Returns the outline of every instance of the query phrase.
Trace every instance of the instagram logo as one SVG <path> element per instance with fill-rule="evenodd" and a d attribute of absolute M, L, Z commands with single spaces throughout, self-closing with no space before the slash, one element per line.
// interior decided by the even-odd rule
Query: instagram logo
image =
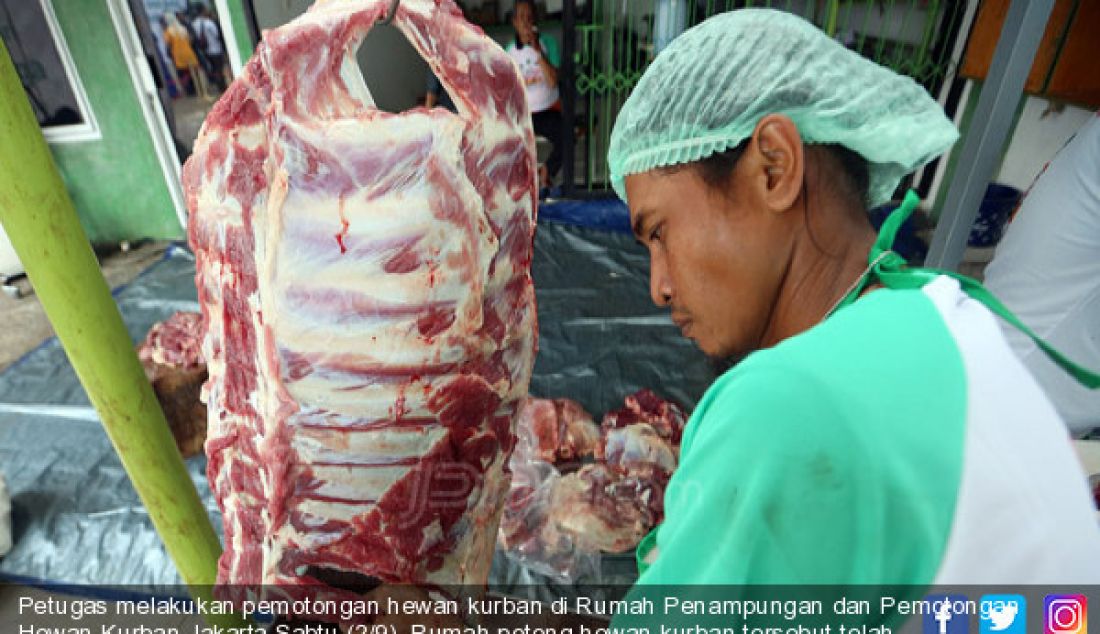
<path fill-rule="evenodd" d="M 1087 601 L 1085 595 L 1047 595 L 1044 600 L 1045 634 L 1087 634 Z"/>

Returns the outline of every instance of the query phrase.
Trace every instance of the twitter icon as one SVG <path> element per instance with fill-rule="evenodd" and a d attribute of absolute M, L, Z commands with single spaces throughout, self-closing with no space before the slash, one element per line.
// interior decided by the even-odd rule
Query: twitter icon
<path fill-rule="evenodd" d="M 1026 598 L 1020 595 L 985 595 L 981 597 L 979 606 L 980 620 L 980 634 L 1026 634 Z"/>

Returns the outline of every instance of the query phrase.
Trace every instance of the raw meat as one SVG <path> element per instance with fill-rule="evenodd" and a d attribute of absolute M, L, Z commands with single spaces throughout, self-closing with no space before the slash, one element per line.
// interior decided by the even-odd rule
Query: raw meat
<path fill-rule="evenodd" d="M 517 463 L 513 455 L 513 478 L 501 521 L 498 537 L 499 546 L 504 550 L 539 568 L 547 574 L 567 575 L 571 572 L 573 549 L 567 535 L 563 535 L 546 522 L 550 509 L 550 500 L 555 484 L 562 476 L 550 463 L 539 461 Z"/>
<path fill-rule="evenodd" d="M 207 422 L 207 409 L 200 399 L 201 386 L 207 380 L 207 369 L 201 353 L 202 331 L 202 315 L 194 312 L 177 312 L 164 321 L 154 324 L 137 351 L 147 378 L 152 386 L 181 455 L 185 458 L 201 453 L 206 438 Z"/>
<path fill-rule="evenodd" d="M 516 457 L 525 460 L 539 460 L 551 463 L 558 463 L 583 459 L 594 455 L 600 442 L 600 429 L 580 404 L 569 399 L 554 399 L 528 398 L 520 410 L 516 432 L 517 438 Z"/>
<path fill-rule="evenodd" d="M 623 552 L 635 547 L 663 518 L 663 493 L 678 463 L 679 445 L 686 417 L 679 405 L 662 399 L 650 390 L 641 390 L 627 397 L 623 408 L 606 414 L 600 429 L 602 436 L 593 447 L 596 462 L 583 465 L 571 474 L 562 471 L 574 466 L 560 463 L 561 447 L 576 448 L 576 437 L 588 437 L 588 426 L 578 425 L 581 432 L 569 437 L 564 420 L 573 421 L 591 420 L 579 405 L 566 399 L 529 399 L 521 411 L 516 453 L 512 457 L 513 482 L 500 529 L 500 547 L 536 571 L 576 580 L 583 558 L 597 552 Z"/>
<path fill-rule="evenodd" d="M 553 531 L 566 533 L 572 537 L 575 547 L 583 551 L 623 552 L 635 547 L 650 529 L 656 525 L 658 518 L 652 509 L 652 503 L 663 494 L 663 488 L 655 489 L 651 484 L 625 478 L 602 464 L 590 464 L 573 473 L 565 475 L 554 485 L 550 498 L 547 524 Z"/>
<path fill-rule="evenodd" d="M 638 423 L 646 423 L 652 426 L 661 438 L 669 440 L 670 444 L 678 449 L 682 434 L 687 418 L 682 408 L 676 403 L 662 399 L 649 389 L 642 389 L 625 398 L 625 407 L 606 414 L 601 424 L 603 430 L 625 427 Z"/>
<path fill-rule="evenodd" d="M 601 426 L 604 438 L 597 450 L 597 457 L 622 474 L 646 479 L 656 472 L 663 474 L 665 480 L 673 472 L 678 461 L 679 445 L 686 422 L 686 416 L 681 407 L 673 402 L 664 400 L 648 389 L 643 389 L 625 398 L 625 407 L 605 414 Z"/>
<path fill-rule="evenodd" d="M 655 526 L 663 519 L 663 493 L 678 463 L 680 442 L 687 418 L 682 408 L 676 403 L 664 400 L 647 388 L 626 397 L 624 408 L 606 414 L 601 424 L 603 437 L 596 456 L 621 480 L 616 482 L 619 492 L 633 491 L 638 494 L 639 505 L 646 507 L 645 518 Z"/>
<path fill-rule="evenodd" d="M 670 476 L 677 464 L 677 453 L 676 448 L 660 436 L 652 426 L 646 423 L 637 423 L 624 427 L 607 429 L 605 434 L 602 456 L 605 463 L 610 467 L 621 473 L 634 475 L 645 474 L 656 469 Z"/>
<path fill-rule="evenodd" d="M 662 488 L 655 488 L 651 483 L 625 477 L 601 464 L 587 464 L 575 472 L 563 475 L 546 462 L 518 466 L 501 525 L 499 542 L 501 547 L 538 571 L 572 578 L 578 571 L 578 558 L 601 552 L 623 552 L 633 548 L 658 521 Z"/>
<path fill-rule="evenodd" d="M 243 73 L 210 112 L 184 174 L 200 298 L 208 329 L 203 348 L 211 374 L 204 393 L 210 409 L 209 478 L 224 515 L 225 551 L 219 563 L 218 582 L 233 599 L 277 586 L 280 594 L 295 596 L 339 571 L 378 581 L 436 584 L 485 583 L 507 485 L 516 408 L 526 395 L 536 344 L 534 295 L 529 272 L 535 209 L 534 146 L 523 86 L 510 58 L 478 29 L 464 22 L 452 0 L 402 0 L 394 22 L 428 62 L 458 106 L 458 115 L 439 109 L 392 114 L 377 110 L 358 72 L 354 49 L 391 3 L 387 0 L 321 0 L 296 21 L 267 33 Z"/>
<path fill-rule="evenodd" d="M 591 416 L 578 402 L 568 399 L 555 399 L 555 407 L 557 408 L 562 431 L 558 454 L 558 460 L 576 460 L 594 456 L 600 442 L 600 428 L 593 420 Z"/>
<path fill-rule="evenodd" d="M 153 325 L 138 349 L 139 359 L 161 365 L 173 366 L 185 369 L 194 369 L 204 364 L 201 348 L 203 332 L 203 316 L 198 312 L 176 312 L 166 320 Z"/>

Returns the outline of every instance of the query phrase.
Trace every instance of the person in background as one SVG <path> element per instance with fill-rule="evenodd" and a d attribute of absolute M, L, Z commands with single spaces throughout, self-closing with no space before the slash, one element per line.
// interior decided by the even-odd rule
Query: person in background
<path fill-rule="evenodd" d="M 176 71 L 178 77 L 186 95 L 193 97 L 196 93 L 196 83 L 199 64 L 188 33 L 175 15 L 167 14 L 161 18 L 163 30 L 162 35 Z"/>
<path fill-rule="evenodd" d="M 533 0 L 516 0 L 512 18 L 516 38 L 507 48 L 508 53 L 516 63 L 524 81 L 535 134 L 547 138 L 554 146 L 544 166 L 540 164 L 539 173 L 540 188 L 549 186 L 561 167 L 563 150 L 563 121 L 558 83 L 558 68 L 561 62 L 560 52 L 557 41 L 548 35 L 540 34 L 536 22 L 536 8 Z"/>
<path fill-rule="evenodd" d="M 1034 332 L 1060 350 L 1067 350 L 1075 361 L 1087 367 L 1100 367 L 1100 116 L 1093 116 L 1042 171 L 1022 202 L 985 273 L 985 284 Z M 1100 426 L 1100 391 L 1085 389 L 1057 366 L 1027 337 L 1011 326 L 1004 329 L 1010 345 L 1046 392 L 1074 436 L 1083 436 Z"/>
<path fill-rule="evenodd" d="M 186 31 L 199 64 L 199 68 L 203 69 L 202 77 L 204 81 L 197 81 L 199 76 L 196 76 L 196 82 L 200 89 L 205 84 L 207 61 L 193 23 L 193 16 L 186 11 L 176 11 L 174 15 L 179 23 Z"/>
<path fill-rule="evenodd" d="M 207 61 L 207 72 L 210 79 L 219 92 L 224 92 L 226 85 L 225 73 L 224 69 L 226 60 L 224 44 L 219 27 L 211 15 L 208 7 L 202 6 L 198 15 L 193 24 L 196 34 L 196 38 L 201 50 Z"/>

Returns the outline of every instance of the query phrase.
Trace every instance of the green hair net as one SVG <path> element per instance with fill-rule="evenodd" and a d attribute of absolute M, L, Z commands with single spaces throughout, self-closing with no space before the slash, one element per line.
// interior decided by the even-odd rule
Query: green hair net
<path fill-rule="evenodd" d="M 869 204 L 873 207 L 888 201 L 903 176 L 947 150 L 958 137 L 957 130 L 922 86 L 850 51 L 808 22 L 792 14 L 770 9 L 742 9 L 717 15 L 680 35 L 653 61 L 620 111 L 612 134 L 608 158 L 613 186 L 619 197 L 625 200 L 624 176 L 658 168 L 697 161 L 736 146 L 751 135 L 759 119 L 771 113 L 786 114 L 797 126 L 805 143 L 841 144 L 869 161 Z"/>

